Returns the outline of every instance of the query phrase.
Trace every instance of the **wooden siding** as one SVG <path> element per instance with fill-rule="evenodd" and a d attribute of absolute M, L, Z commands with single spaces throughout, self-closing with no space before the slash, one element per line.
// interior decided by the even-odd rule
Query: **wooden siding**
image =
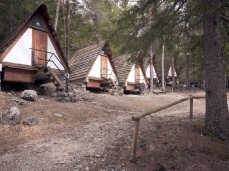
<path fill-rule="evenodd" d="M 28 83 L 34 83 L 35 81 L 35 71 L 30 70 L 26 70 L 13 68 L 5 68 L 4 70 L 4 74 L 3 81 L 15 82 Z"/>
<path fill-rule="evenodd" d="M 107 57 L 103 56 L 101 56 L 101 77 L 106 78 L 107 78 Z"/>
<path fill-rule="evenodd" d="M 125 88 L 125 90 L 130 90 L 128 91 L 135 90 L 135 85 L 131 84 L 133 85 L 128 84 Z"/>
<path fill-rule="evenodd" d="M 40 51 L 33 50 L 32 57 L 32 61 L 33 59 L 32 63 L 33 65 L 44 66 L 46 63 L 46 53 L 42 51 L 47 51 L 47 33 L 39 30 L 33 29 L 32 30 L 32 45 L 33 49 L 43 50 L 41 51 Z"/>
<path fill-rule="evenodd" d="M 137 65 L 135 65 L 135 81 L 136 83 L 140 83 L 140 67 Z"/>
<path fill-rule="evenodd" d="M 90 88 L 100 88 L 101 81 L 93 80 L 89 80 L 89 82 L 87 82 L 87 87 Z"/>

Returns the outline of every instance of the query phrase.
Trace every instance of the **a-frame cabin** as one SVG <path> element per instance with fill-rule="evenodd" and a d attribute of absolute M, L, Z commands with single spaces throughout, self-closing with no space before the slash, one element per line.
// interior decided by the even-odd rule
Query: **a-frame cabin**
<path fill-rule="evenodd" d="M 118 76 L 119 80 L 119 85 L 124 88 L 124 91 L 136 91 L 138 90 L 140 92 L 144 91 L 148 85 L 147 82 L 144 70 L 143 69 L 142 65 L 140 65 L 136 63 L 131 62 L 131 58 L 134 58 L 140 54 L 141 53 L 133 53 L 131 54 L 126 54 L 113 58 L 113 59 Z"/>
<path fill-rule="evenodd" d="M 167 79 L 172 80 L 172 78 L 173 72 L 172 74 L 173 70 L 172 72 L 172 67 L 170 66 L 167 77 Z M 175 68 L 174 69 L 174 76 L 176 79 L 177 75 Z"/>
<path fill-rule="evenodd" d="M 150 68 L 151 64 L 150 66 L 151 61 L 149 57 L 148 58 L 144 58 L 143 60 L 144 62 L 144 66 L 143 64 L 145 74 L 148 84 L 150 84 L 150 79 L 151 75 L 150 72 Z M 158 82 L 157 68 L 155 67 L 157 66 L 156 63 L 156 58 L 154 54 L 153 59 L 153 68 L 152 66 L 153 72 L 153 80 L 155 85 L 156 83 L 157 82 Z"/>
<path fill-rule="evenodd" d="M 5 82 L 33 83 L 41 84 L 53 81 L 52 82 L 56 85 L 57 89 L 62 90 L 67 89 L 62 79 L 65 77 L 66 73 L 70 72 L 67 62 L 64 56 L 57 38 L 56 32 L 53 26 L 49 15 L 47 9 L 46 5 L 41 4 L 31 13 L 18 25 L 12 31 L 0 45 L 0 62 L 2 65 L 2 81 Z"/>
<path fill-rule="evenodd" d="M 109 41 L 108 40 L 104 40 L 97 43 L 98 44 L 91 45 L 80 50 L 76 52 L 70 57 L 69 61 L 69 65 L 72 72 L 70 75 L 69 82 L 73 84 L 81 83 L 86 84 L 86 87 L 89 88 L 99 89 L 114 88 L 118 85 L 118 80 L 115 68 L 112 62 L 112 54 Z"/>

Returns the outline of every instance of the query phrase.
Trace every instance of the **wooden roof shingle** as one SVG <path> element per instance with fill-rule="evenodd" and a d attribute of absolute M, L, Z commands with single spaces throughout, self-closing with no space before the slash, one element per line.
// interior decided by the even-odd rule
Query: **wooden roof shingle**
<path fill-rule="evenodd" d="M 72 72 L 69 80 L 72 81 L 86 77 L 87 74 L 92 65 L 98 56 L 99 55 L 104 55 L 101 53 L 103 53 L 109 57 L 111 60 L 112 56 L 112 55 L 109 42 L 108 40 L 104 40 L 97 43 L 98 44 L 91 45 L 82 49 L 81 49 L 73 54 L 70 58 L 69 61 L 69 66 Z M 114 67 L 112 63 L 111 65 Z"/>
<path fill-rule="evenodd" d="M 113 59 L 114 63 L 120 83 L 124 83 L 126 80 L 130 72 L 133 65 L 132 61 L 131 63 L 131 58 L 133 57 L 134 53 L 130 54 L 126 54 L 118 56 L 114 58 Z"/>

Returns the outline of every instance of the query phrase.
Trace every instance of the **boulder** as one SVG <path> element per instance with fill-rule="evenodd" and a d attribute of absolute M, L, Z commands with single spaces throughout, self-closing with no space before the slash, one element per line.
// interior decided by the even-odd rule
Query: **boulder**
<path fill-rule="evenodd" d="M 37 97 L 37 95 L 36 91 L 32 90 L 24 90 L 21 94 L 21 98 L 22 98 L 29 101 L 36 101 Z"/>
<path fill-rule="evenodd" d="M 33 126 L 33 125 L 37 124 L 37 119 L 36 118 L 32 116 L 33 117 L 30 117 L 24 120 L 23 123 L 25 125 Z"/>
<path fill-rule="evenodd" d="M 15 107 L 12 107 L 9 109 L 3 112 L 1 120 L 3 124 L 15 125 L 20 123 L 21 121 L 21 114 L 18 108 L 14 106 Z"/>

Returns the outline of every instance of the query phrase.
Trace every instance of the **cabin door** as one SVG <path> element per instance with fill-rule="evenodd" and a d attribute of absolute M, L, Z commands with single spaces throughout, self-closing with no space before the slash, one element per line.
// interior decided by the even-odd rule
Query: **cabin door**
<path fill-rule="evenodd" d="M 45 66 L 46 64 L 46 59 L 47 43 L 47 33 L 39 30 L 33 29 L 32 30 L 32 45 L 33 49 L 32 54 L 32 62 L 33 66 Z"/>
<path fill-rule="evenodd" d="M 135 81 L 136 83 L 140 83 L 140 69 L 139 65 L 135 65 Z"/>
<path fill-rule="evenodd" d="M 107 78 L 107 57 L 101 56 L 101 77 L 103 78 Z"/>

